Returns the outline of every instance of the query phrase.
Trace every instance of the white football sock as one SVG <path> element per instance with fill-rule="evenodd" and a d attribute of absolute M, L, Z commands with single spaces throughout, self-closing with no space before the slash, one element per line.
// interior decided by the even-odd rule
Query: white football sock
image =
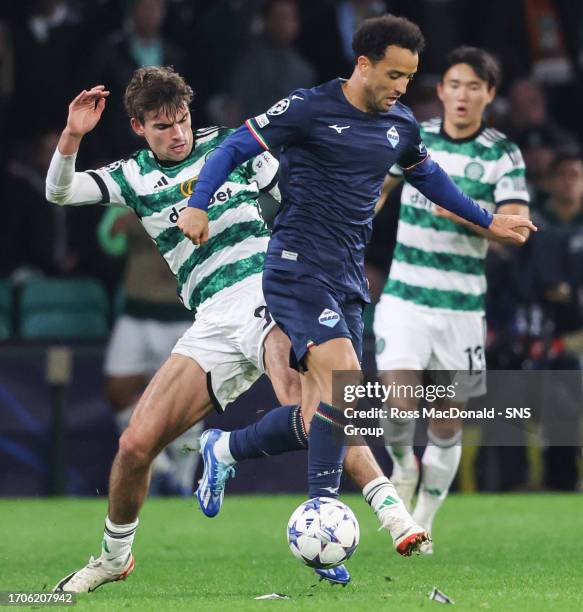
<path fill-rule="evenodd" d="M 101 557 L 108 562 L 121 565 L 126 563 L 130 553 L 139 521 L 139 519 L 132 523 L 123 525 L 118 525 L 110 521 L 109 517 L 106 517 Z"/>
<path fill-rule="evenodd" d="M 231 453 L 229 445 L 229 441 L 231 433 L 229 432 L 223 432 L 219 437 L 217 441 L 214 446 L 214 451 L 215 455 L 219 461 L 228 465 L 234 465 L 236 462 Z"/>
<path fill-rule="evenodd" d="M 412 472 L 416 473 L 418 469 L 414 452 L 412 446 L 387 446 L 386 448 L 393 462 L 393 468 L 392 477 L 398 477 L 403 473 Z"/>
<path fill-rule="evenodd" d="M 413 515 L 414 520 L 427 530 L 431 531 L 432 525 L 436 512 L 443 502 L 454 479 L 460 462 L 461 454 L 461 440 L 462 434 L 461 430 L 449 439 L 441 439 L 428 430 L 429 441 L 422 458 L 423 471 L 416 505 Z"/>
<path fill-rule="evenodd" d="M 406 472 L 417 471 L 416 461 L 413 450 L 413 442 L 416 424 L 415 419 L 403 420 L 390 419 L 384 422 L 384 436 L 387 450 L 393 462 L 393 476 L 398 475 L 401 470 Z"/>
<path fill-rule="evenodd" d="M 391 482 L 385 476 L 375 478 L 363 488 L 362 493 L 365 500 L 372 508 L 382 522 L 381 515 L 384 516 L 385 512 L 398 508 L 403 509 L 404 507 L 403 503 Z"/>
<path fill-rule="evenodd" d="M 381 525 L 379 529 L 387 529 L 390 534 L 394 544 L 406 533 L 410 530 L 415 527 L 414 521 L 405 506 L 391 482 L 385 477 L 378 477 L 366 485 L 363 489 L 363 495 L 375 512 Z"/>

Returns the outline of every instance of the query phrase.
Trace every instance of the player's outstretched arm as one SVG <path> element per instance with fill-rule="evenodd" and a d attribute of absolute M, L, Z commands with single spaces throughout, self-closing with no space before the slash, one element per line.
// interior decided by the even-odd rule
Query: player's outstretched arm
<path fill-rule="evenodd" d="M 67 123 L 62 133 L 48 170 L 46 180 L 46 199 L 50 202 L 62 205 L 69 204 L 75 205 L 97 203 L 101 201 L 103 195 L 96 182 L 88 174 L 75 172 L 75 159 L 83 136 L 92 130 L 98 123 L 105 107 L 105 101 L 110 92 L 102 85 L 98 85 L 89 90 L 84 90 L 69 103 Z"/>
<path fill-rule="evenodd" d="M 424 195 L 433 202 L 439 202 L 442 207 L 464 219 L 490 232 L 489 237 L 521 244 L 525 242 L 526 236 L 521 233 L 521 228 L 536 232 L 536 228 L 529 219 L 518 215 L 492 214 L 483 208 L 460 190 L 441 167 L 430 159 L 426 159 L 412 167 L 405 170 L 405 178 Z"/>
<path fill-rule="evenodd" d="M 188 205 L 180 214 L 177 224 L 179 228 L 194 244 L 201 245 L 208 241 L 208 205 L 211 198 L 216 191 L 227 179 L 232 170 L 242 163 L 264 151 L 264 149 L 252 135 L 244 124 L 220 144 L 213 152 L 203 167 L 196 183 L 194 191 L 188 201 Z"/>
<path fill-rule="evenodd" d="M 517 238 L 499 237 L 490 230 L 471 223 L 438 205 L 435 205 L 434 212 L 437 216 L 448 219 L 471 228 L 475 233 L 496 242 L 521 244 Z M 497 214 L 518 216 L 527 220 L 529 219 L 529 207 L 525 204 L 517 202 L 517 203 L 506 204 L 500 207 Z M 525 243 L 530 235 L 531 227 L 519 227 L 516 231 L 523 236 Z"/>

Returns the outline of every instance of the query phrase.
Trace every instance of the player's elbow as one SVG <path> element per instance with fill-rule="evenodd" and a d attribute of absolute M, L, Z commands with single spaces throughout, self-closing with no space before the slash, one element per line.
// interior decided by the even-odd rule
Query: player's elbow
<path fill-rule="evenodd" d="M 45 197 L 47 201 L 53 204 L 61 205 L 67 205 L 69 198 L 69 193 L 50 184 L 47 181 L 45 184 Z"/>

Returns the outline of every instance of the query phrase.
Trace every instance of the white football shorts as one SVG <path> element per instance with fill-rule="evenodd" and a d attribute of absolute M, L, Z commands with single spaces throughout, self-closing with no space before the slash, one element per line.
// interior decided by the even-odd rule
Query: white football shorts
<path fill-rule="evenodd" d="M 485 336 L 486 330 L 485 319 L 481 313 L 451 313 L 424 308 L 388 295 L 383 295 L 375 308 L 374 329 L 376 344 L 377 370 L 444 370 L 460 372 L 460 384 L 456 394 L 456 401 L 466 401 L 470 398 L 482 395 L 486 392 Z"/>
<path fill-rule="evenodd" d="M 207 374 L 207 383 L 210 395 L 218 410 L 222 411 L 245 391 L 265 372 L 264 361 L 264 340 L 275 324 L 268 312 L 262 290 L 262 274 L 255 274 L 244 281 L 222 291 L 217 297 L 207 300 L 197 312 L 195 321 L 177 342 L 171 353 L 183 355 L 196 361 Z"/>

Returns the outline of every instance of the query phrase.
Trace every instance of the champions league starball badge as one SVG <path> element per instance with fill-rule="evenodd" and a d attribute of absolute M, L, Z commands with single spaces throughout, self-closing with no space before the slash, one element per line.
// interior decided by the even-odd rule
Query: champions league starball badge
<path fill-rule="evenodd" d="M 283 114 L 289 108 L 290 102 L 289 98 L 284 98 L 276 103 L 271 107 L 267 111 L 267 115 L 273 116 L 277 116 Z"/>

